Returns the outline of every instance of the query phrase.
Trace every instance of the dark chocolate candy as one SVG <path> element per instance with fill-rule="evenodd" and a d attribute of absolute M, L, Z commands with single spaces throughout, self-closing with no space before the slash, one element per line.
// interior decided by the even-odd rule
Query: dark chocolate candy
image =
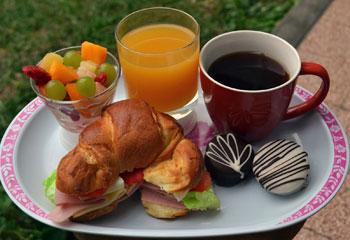
<path fill-rule="evenodd" d="M 254 156 L 254 152 L 252 146 L 235 137 L 232 133 L 227 133 L 229 134 L 216 135 L 209 143 L 206 149 L 205 156 L 205 160 L 207 169 L 211 174 L 216 184 L 222 186 L 233 186 L 243 180 L 252 175 L 252 163 Z"/>

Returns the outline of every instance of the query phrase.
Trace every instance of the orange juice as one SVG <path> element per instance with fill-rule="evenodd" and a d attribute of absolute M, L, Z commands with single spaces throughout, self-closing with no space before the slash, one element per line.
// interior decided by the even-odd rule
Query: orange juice
<path fill-rule="evenodd" d="M 125 78 L 129 97 L 143 99 L 158 110 L 165 112 L 175 110 L 184 106 L 197 94 L 197 83 L 199 48 L 198 34 L 197 37 L 193 32 L 186 28 L 178 25 L 170 24 L 154 24 L 134 29 L 123 36 L 121 40 L 121 44 L 118 44 L 118 51 L 123 73 Z"/>

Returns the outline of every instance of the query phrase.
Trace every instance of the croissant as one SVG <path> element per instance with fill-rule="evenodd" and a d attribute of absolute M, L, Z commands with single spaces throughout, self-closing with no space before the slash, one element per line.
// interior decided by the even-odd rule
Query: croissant
<path fill-rule="evenodd" d="M 136 168 L 145 168 L 158 158 L 158 161 L 169 156 L 172 152 L 172 149 L 183 136 L 182 129 L 170 116 L 157 112 L 144 102 L 140 100 L 125 100 L 113 104 L 107 107 L 103 112 L 102 117 L 81 132 L 78 145 L 60 161 L 57 171 L 57 179 L 56 186 L 62 193 L 80 195 L 78 194 L 93 192 L 102 189 L 106 189 L 114 182 L 121 172 L 130 171 Z"/>
<path fill-rule="evenodd" d="M 153 217 L 162 218 L 173 218 L 185 215 L 190 211 L 178 202 L 194 187 L 198 184 L 201 179 L 202 174 L 204 170 L 204 163 L 201 153 L 195 144 L 189 140 L 184 138 L 175 147 L 171 157 L 161 162 L 155 162 L 145 169 L 144 170 L 144 180 L 146 183 L 141 188 L 142 203 L 147 213 Z M 173 196 L 177 196 L 176 200 Z"/>
<path fill-rule="evenodd" d="M 56 208 L 49 214 L 49 218 L 56 222 L 62 222 L 68 219 L 75 221 L 87 221 L 112 212 L 117 206 L 119 202 L 124 200 L 142 185 L 157 189 L 149 192 L 146 187 L 141 187 L 142 197 L 142 203 L 150 215 L 161 218 L 170 218 L 184 215 L 189 211 L 180 203 L 176 202 L 176 198 L 182 198 L 189 191 L 199 183 L 204 171 L 204 162 L 201 153 L 195 144 L 184 138 L 182 129 L 176 121 L 171 116 L 156 111 L 145 102 L 141 100 L 130 99 L 111 104 L 105 108 L 100 118 L 88 126 L 81 132 L 77 146 L 61 159 L 57 169 L 56 182 L 56 193 L 55 198 Z M 141 181 L 131 183 L 127 181 L 124 175 L 129 172 L 134 174 L 141 170 L 142 177 Z M 165 202 L 153 201 L 159 199 L 159 194 L 171 194 L 172 197 Z"/>
<path fill-rule="evenodd" d="M 118 192 L 118 197 L 114 196 L 115 200 L 107 202 L 113 198 L 107 194 L 104 199 L 108 204 L 103 203 L 99 208 L 96 196 L 110 189 L 116 182 L 120 173 L 146 168 L 152 163 L 169 157 L 172 153 L 174 148 L 183 137 L 182 129 L 172 117 L 156 111 L 142 100 L 124 100 L 110 105 L 105 108 L 101 117 L 87 127 L 81 132 L 78 145 L 61 159 L 57 169 L 56 184 L 56 208 L 48 215 L 52 220 L 58 222 L 65 221 L 68 217 L 74 221 L 86 221 L 111 212 L 117 205 L 119 201 L 136 190 L 138 186 L 126 186 L 123 191 Z M 84 203 L 86 208 L 97 209 L 83 214 L 74 214 L 79 210 L 84 209 Z"/>

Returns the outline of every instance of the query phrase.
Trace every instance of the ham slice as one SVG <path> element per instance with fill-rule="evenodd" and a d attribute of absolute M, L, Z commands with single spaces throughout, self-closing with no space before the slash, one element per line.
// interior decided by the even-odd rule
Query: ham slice
<path fill-rule="evenodd" d="M 94 203 L 87 204 L 89 203 L 83 204 L 78 204 L 80 205 L 74 204 L 76 205 L 70 204 L 65 204 L 57 205 L 48 215 L 48 219 L 50 219 L 52 221 L 59 223 L 61 223 L 69 219 L 69 217 L 82 210 L 88 208 L 96 207 L 102 203 L 104 201 L 102 200 L 99 201 Z"/>
<path fill-rule="evenodd" d="M 159 191 L 151 190 L 153 189 L 147 187 L 143 187 L 141 190 L 141 195 L 142 201 L 144 201 L 166 206 L 176 208 L 182 209 L 186 209 L 186 208 L 182 202 L 178 202 L 174 197 L 167 193 L 163 191 Z"/>
<path fill-rule="evenodd" d="M 89 208 L 94 208 L 100 206 L 106 202 L 106 198 L 102 196 L 98 198 L 86 200 L 82 200 L 75 196 L 72 196 L 59 191 L 60 190 L 56 189 L 55 200 L 57 206 L 49 213 L 48 218 L 54 222 L 61 223 L 67 220 L 72 216 L 82 210 Z M 123 201 L 129 197 L 139 188 L 141 184 L 135 184 L 127 188 L 127 192 L 120 198 L 117 200 L 117 204 Z"/>
<path fill-rule="evenodd" d="M 56 207 L 49 213 L 48 218 L 53 221 L 59 223 L 61 223 L 67 220 L 76 213 L 84 209 L 90 208 L 97 207 L 103 203 L 106 199 L 102 196 L 97 198 L 91 199 L 85 199 L 83 200 L 78 197 L 63 193 L 56 188 L 55 197 L 55 201 Z"/>
<path fill-rule="evenodd" d="M 141 185 L 141 183 L 136 184 L 132 185 L 131 185 L 127 187 L 127 191 L 118 201 L 118 203 L 123 201 L 130 197 L 133 193 L 137 191 Z"/>
<path fill-rule="evenodd" d="M 147 188 L 153 191 L 160 193 L 160 194 L 168 196 L 170 198 L 175 198 L 179 203 L 185 197 L 189 190 L 188 189 L 186 190 L 171 194 L 166 193 L 166 192 L 159 187 L 155 185 L 150 183 L 145 182 L 141 185 L 143 188 Z"/>
<path fill-rule="evenodd" d="M 66 194 L 60 191 L 56 188 L 55 197 L 55 204 L 58 205 L 66 204 L 73 205 L 77 205 L 89 203 L 93 203 L 106 199 L 102 196 L 97 198 L 83 199 L 79 198 L 79 197 Z"/>
<path fill-rule="evenodd" d="M 147 183 L 142 184 L 142 187 L 145 188 L 146 188 L 152 191 L 164 196 L 165 197 L 170 199 L 174 198 L 174 196 L 166 192 L 159 187 L 153 184 Z"/>
<path fill-rule="evenodd" d="M 55 195 L 55 204 L 57 205 L 66 204 L 64 203 L 76 204 L 80 204 L 81 202 L 81 200 L 74 196 L 69 195 L 64 193 L 60 191 L 56 188 Z"/>
<path fill-rule="evenodd" d="M 161 188 L 153 184 L 147 182 L 143 182 L 141 186 L 143 188 L 147 188 L 153 191 L 160 192 L 164 192 Z"/>

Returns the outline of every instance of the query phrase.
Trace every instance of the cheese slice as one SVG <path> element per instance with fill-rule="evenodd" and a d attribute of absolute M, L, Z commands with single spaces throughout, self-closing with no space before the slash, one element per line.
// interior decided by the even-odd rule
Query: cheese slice
<path fill-rule="evenodd" d="M 110 187 L 108 189 L 104 195 L 105 200 L 98 206 L 93 207 L 84 209 L 75 214 L 74 213 L 74 217 L 78 217 L 90 212 L 103 208 L 109 205 L 115 201 L 116 200 L 122 197 L 126 192 L 125 185 L 123 179 L 120 177 L 119 176 L 115 183 Z"/>
<path fill-rule="evenodd" d="M 187 190 L 180 191 L 173 193 L 172 193 L 176 200 L 180 202 L 186 195 L 189 191 L 189 189 L 185 189 Z"/>
<path fill-rule="evenodd" d="M 122 178 L 120 177 L 118 177 L 118 178 L 115 183 L 116 184 L 114 184 L 108 188 L 105 194 L 103 195 L 107 195 L 111 193 L 119 190 L 125 188 L 125 184 Z"/>
<path fill-rule="evenodd" d="M 125 194 L 126 194 L 126 189 L 124 188 L 108 194 L 106 195 L 105 196 L 105 200 L 98 206 L 84 209 L 73 215 L 75 218 L 86 214 L 93 211 L 103 208 L 108 206 L 115 201 L 120 198 Z"/>

